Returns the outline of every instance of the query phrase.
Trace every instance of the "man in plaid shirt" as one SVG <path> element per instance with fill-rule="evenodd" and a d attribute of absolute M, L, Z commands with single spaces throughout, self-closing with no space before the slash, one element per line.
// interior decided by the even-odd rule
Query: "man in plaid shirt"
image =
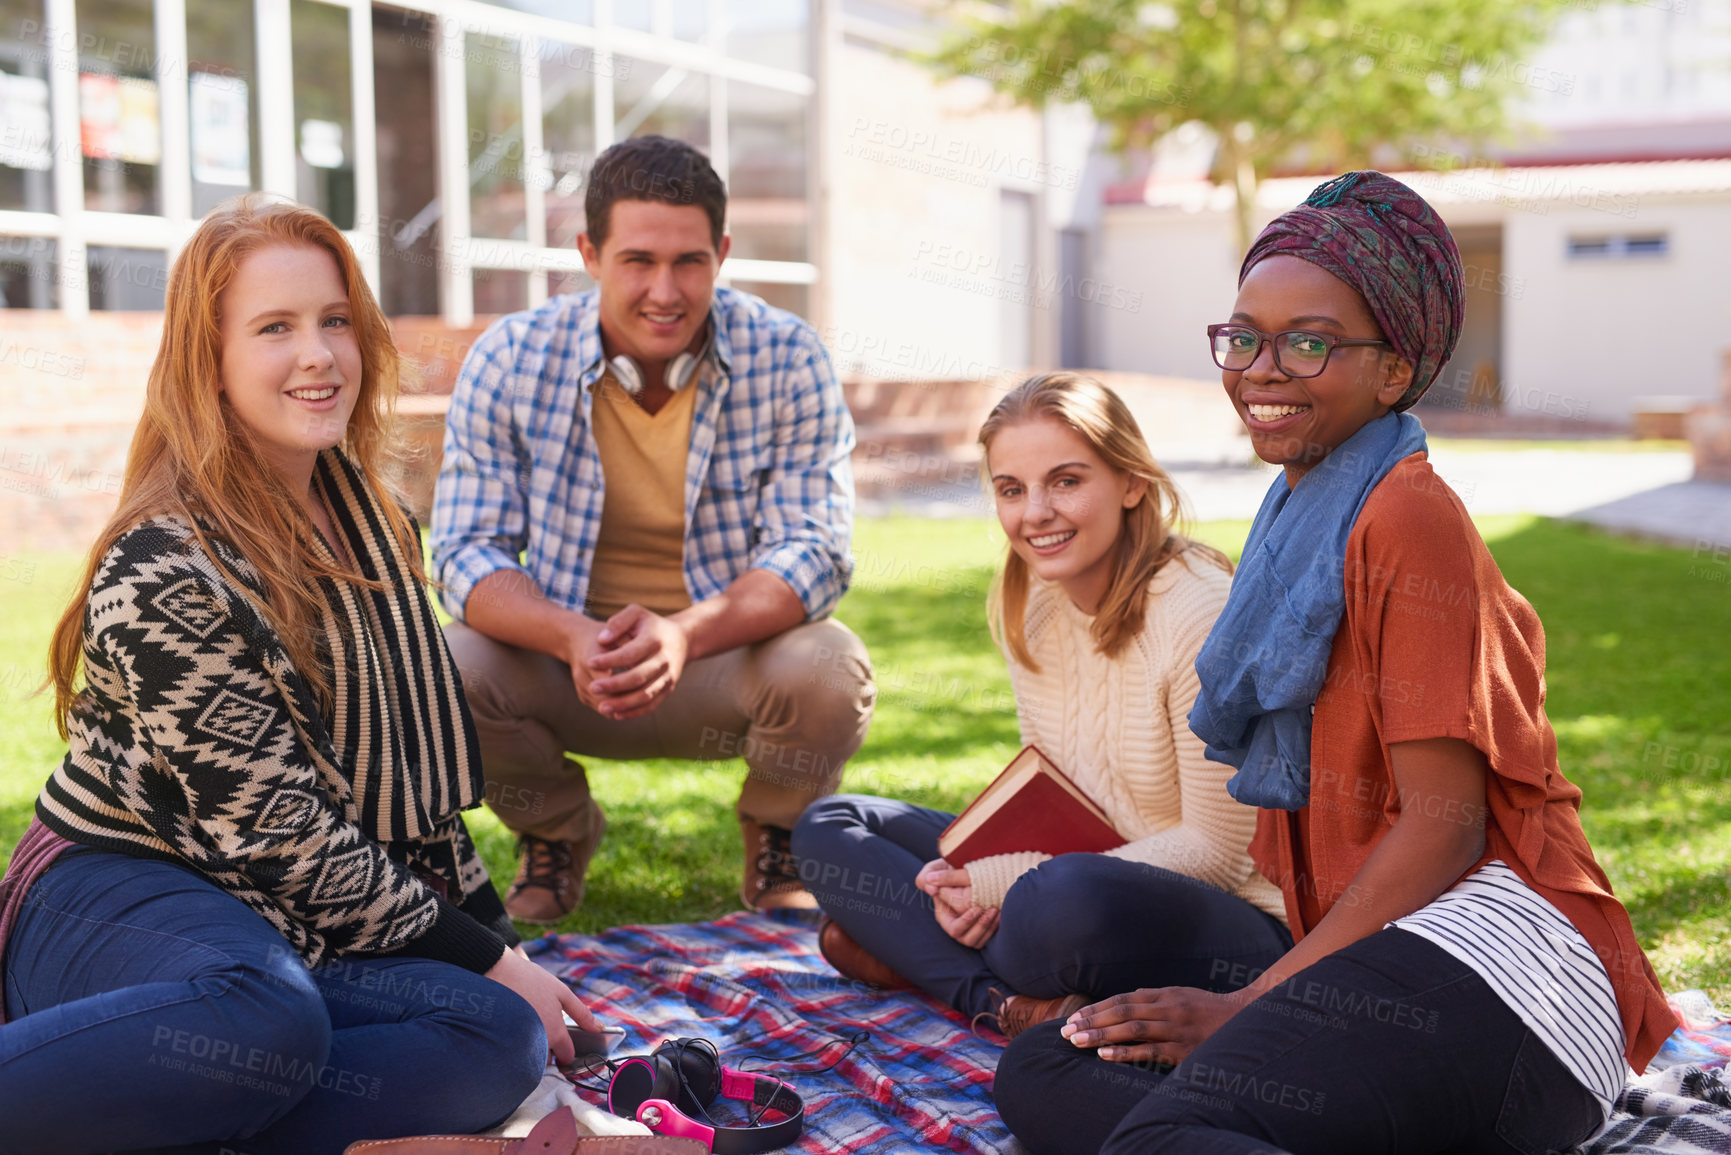
<path fill-rule="evenodd" d="M 490 808 L 520 837 L 521 865 L 505 905 L 514 918 L 552 924 L 575 908 L 606 823 L 574 754 L 613 758 L 743 758 L 749 768 L 737 808 L 746 849 L 742 899 L 752 908 L 814 905 L 788 854 L 788 831 L 809 803 L 837 789 L 843 765 L 864 740 L 876 693 L 863 643 L 830 615 L 851 577 L 853 425 L 823 346 L 807 323 L 750 295 L 714 285 L 727 251 L 725 188 L 703 155 L 666 137 L 638 137 L 606 149 L 591 170 L 580 253 L 597 288 L 499 319 L 472 347 L 452 396 L 431 530 L 435 571 L 454 622 L 446 631 L 478 729 Z"/>

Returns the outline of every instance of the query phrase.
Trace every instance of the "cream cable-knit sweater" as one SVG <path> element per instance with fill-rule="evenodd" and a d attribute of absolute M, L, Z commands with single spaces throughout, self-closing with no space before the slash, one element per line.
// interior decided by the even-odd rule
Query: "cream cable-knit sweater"
<path fill-rule="evenodd" d="M 1200 687 L 1194 660 L 1227 598 L 1231 577 L 1199 556 L 1184 554 L 1163 566 L 1151 582 L 1144 629 L 1116 660 L 1100 655 L 1089 632 L 1091 621 L 1058 587 L 1032 580 L 1025 620 L 1027 647 L 1041 669 L 1035 673 L 1008 659 L 1023 742 L 1035 744 L 1104 810 L 1129 843 L 1108 854 L 1180 872 L 1238 896 L 1285 921 L 1282 893 L 1257 872 L 1248 853 L 1257 811 L 1232 799 L 1225 788 L 1233 768 L 1205 759 L 1203 743 L 1188 729 L 1187 717 Z M 1031 852 L 986 857 L 968 865 L 974 900 L 980 906 L 999 906 L 1014 880 L 1050 856 Z"/>

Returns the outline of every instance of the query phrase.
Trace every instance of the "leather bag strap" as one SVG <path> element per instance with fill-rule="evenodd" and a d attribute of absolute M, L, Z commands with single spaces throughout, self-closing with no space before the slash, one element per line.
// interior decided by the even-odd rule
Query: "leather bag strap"
<path fill-rule="evenodd" d="M 656 1136 L 578 1136 L 574 1114 L 562 1106 L 543 1118 L 528 1135 L 518 1138 L 446 1135 L 360 1141 L 345 1148 L 345 1155 L 706 1155 L 704 1145 L 693 1140 Z"/>

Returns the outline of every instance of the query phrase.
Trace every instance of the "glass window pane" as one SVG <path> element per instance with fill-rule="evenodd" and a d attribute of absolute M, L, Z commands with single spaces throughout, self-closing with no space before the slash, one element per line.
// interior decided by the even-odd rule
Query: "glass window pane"
<path fill-rule="evenodd" d="M 169 269 L 166 252 L 155 250 L 91 245 L 87 251 L 90 309 L 95 310 L 120 311 L 162 311 Z"/>
<path fill-rule="evenodd" d="M 85 207 L 89 210 L 159 214 L 161 138 L 158 90 L 154 79 L 155 51 L 151 0 L 87 0 L 77 5 L 80 128 L 85 188 Z"/>
<path fill-rule="evenodd" d="M 526 236 L 524 193 L 520 47 L 513 39 L 471 33 L 464 38 L 464 57 L 467 77 L 469 174 L 471 190 L 471 236 L 522 239 Z"/>
<path fill-rule="evenodd" d="M 0 308 L 54 309 L 58 307 L 57 241 L 52 238 L 30 237 L 0 237 Z"/>
<path fill-rule="evenodd" d="M 659 134 L 683 141 L 707 153 L 710 144 L 709 121 L 709 77 L 680 67 L 663 65 L 621 56 L 615 58 L 614 94 L 616 140 L 640 135 Z"/>
<path fill-rule="evenodd" d="M 43 0 L 0 0 L 0 209 L 53 212 L 52 173 L 53 153 L 48 80 L 50 47 L 44 24 Z"/>
<path fill-rule="evenodd" d="M 231 0 L 186 0 L 187 26 L 190 140 L 192 169 L 193 215 L 199 218 L 225 199 L 261 185 L 253 10 L 251 4 L 236 4 Z"/>
<path fill-rule="evenodd" d="M 540 48 L 544 156 L 538 177 L 546 191 L 546 242 L 549 247 L 569 249 L 584 226 L 583 204 L 586 174 L 596 154 L 593 113 L 596 60 L 589 48 L 543 41 Z"/>
<path fill-rule="evenodd" d="M 727 55 L 769 66 L 803 73 L 810 72 L 809 18 L 810 0 L 725 0 L 725 50 Z"/>
<path fill-rule="evenodd" d="M 654 0 L 615 0 L 612 10 L 612 22 L 613 26 L 646 32 L 652 31 L 652 23 Z"/>
<path fill-rule="evenodd" d="M 527 308 L 528 274 L 522 271 L 475 268 L 473 272 L 473 300 L 475 312 L 479 317 L 513 312 Z"/>
<path fill-rule="evenodd" d="M 680 39 L 691 41 L 698 41 L 704 39 L 708 31 L 708 0 L 672 0 L 672 35 Z"/>
<path fill-rule="evenodd" d="M 595 0 L 484 0 L 503 9 L 510 9 L 570 24 L 595 24 Z M 637 0 L 624 0 L 628 3 L 637 3 Z"/>
<path fill-rule="evenodd" d="M 758 296 L 773 306 L 787 310 L 805 319 L 810 320 L 810 285 L 766 282 L 731 281 L 732 287 Z M 726 272 L 725 262 L 722 267 L 722 273 Z"/>
<path fill-rule="evenodd" d="M 373 10 L 379 204 L 380 302 L 388 316 L 439 314 L 439 224 L 434 106 L 433 53 L 440 49 L 440 41 L 427 16 L 375 5 Z"/>
<path fill-rule="evenodd" d="M 729 230 L 733 238 L 733 256 L 756 259 L 802 261 L 809 259 L 810 210 L 807 195 L 807 98 L 739 82 L 730 82 L 728 109 L 730 166 L 729 187 Z"/>
<path fill-rule="evenodd" d="M 594 0 L 486 0 L 500 7 L 571 23 L 594 25 Z M 639 0 L 624 0 L 629 3 L 635 3 Z"/>
<path fill-rule="evenodd" d="M 550 271 L 548 279 L 549 296 L 584 292 L 594 287 L 594 282 L 585 271 Z"/>
<path fill-rule="evenodd" d="M 344 230 L 354 228 L 354 144 L 348 10 L 309 0 L 293 0 L 291 8 L 296 136 L 296 198 L 319 211 Z"/>

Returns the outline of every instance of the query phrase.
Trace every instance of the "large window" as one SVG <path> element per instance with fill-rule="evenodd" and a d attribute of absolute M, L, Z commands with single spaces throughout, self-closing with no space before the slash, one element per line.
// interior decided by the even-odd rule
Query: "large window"
<path fill-rule="evenodd" d="M 681 140 L 707 152 L 710 146 L 710 76 L 678 66 L 668 66 L 618 55 L 614 79 L 615 139 L 624 139 L 640 135 L 657 134 Z"/>
<path fill-rule="evenodd" d="M 431 315 L 439 313 L 437 147 L 434 119 L 433 53 L 441 47 L 431 19 L 419 14 L 375 6 L 373 18 L 373 68 L 377 133 L 379 292 L 381 307 L 389 315 Z"/>
<path fill-rule="evenodd" d="M 477 314 L 484 315 L 501 314 L 525 309 L 528 304 L 528 274 L 521 271 L 484 268 L 476 268 L 473 272 L 474 307 Z"/>
<path fill-rule="evenodd" d="M 798 95 L 733 81 L 728 85 L 728 121 L 730 154 L 729 217 L 734 256 L 762 260 L 807 261 L 810 213 L 808 197 L 809 154 L 806 129 L 808 102 Z"/>
<path fill-rule="evenodd" d="M 727 55 L 776 68 L 805 73 L 810 72 L 810 0 L 724 0 L 726 27 L 725 44 Z"/>
<path fill-rule="evenodd" d="M 296 134 L 296 197 L 344 229 L 355 228 L 355 143 L 353 117 L 350 37 L 347 10 L 310 0 L 293 0 L 291 7 L 295 130 Z"/>
<path fill-rule="evenodd" d="M 0 0 L 0 209 L 53 212 L 52 173 L 54 137 L 51 126 L 49 84 L 49 46 L 42 0 Z"/>
<path fill-rule="evenodd" d="M 598 71 L 611 74 L 611 62 L 585 47 L 544 40 L 540 47 L 540 80 L 543 115 L 543 152 L 537 178 L 545 191 L 546 245 L 557 249 L 570 248 L 584 227 L 584 179 L 595 157 L 595 88 Z"/>
<path fill-rule="evenodd" d="M 292 195 L 351 233 L 390 315 L 442 314 L 456 323 L 537 303 L 546 295 L 590 287 L 574 256 L 589 175 L 597 153 L 612 142 L 653 132 L 685 141 L 709 155 L 728 184 L 736 281 L 785 307 L 808 311 L 813 273 L 812 2 L 805 0 L 496 0 L 480 4 L 408 0 L 0 0 L 0 213 L 36 214 L 0 235 L 0 307 L 159 310 L 171 254 L 194 222 L 230 196 L 264 187 Z M 72 25 L 49 31 L 50 6 Z"/>
<path fill-rule="evenodd" d="M 227 198 L 261 186 L 257 84 L 254 56 L 255 32 L 252 5 L 231 0 L 186 0 L 190 138 L 192 173 L 192 214 L 196 219 Z"/>
<path fill-rule="evenodd" d="M 91 309 L 100 310 L 139 311 L 159 311 L 163 308 L 169 270 L 166 253 L 157 250 L 92 245 L 88 248 L 87 265 Z"/>
<path fill-rule="evenodd" d="M 57 242 L 50 238 L 32 237 L 0 237 L 0 308 L 23 308 L 50 309 L 58 306 L 58 280 L 56 268 Z"/>
<path fill-rule="evenodd" d="M 488 0 L 500 7 L 534 15 L 542 16 L 570 23 L 589 25 L 594 24 L 594 0 Z M 645 0 L 615 0 L 616 7 L 622 3 L 629 5 L 645 2 Z"/>
<path fill-rule="evenodd" d="M 85 208 L 93 210 L 156 215 L 162 211 L 160 184 L 161 140 L 158 87 L 155 77 L 155 43 L 152 0 L 84 0 L 77 4 L 77 30 L 79 133 L 83 163 Z"/>
<path fill-rule="evenodd" d="M 522 91 L 523 62 L 519 46 L 513 39 L 473 33 L 465 38 L 463 56 L 467 86 L 468 152 L 472 237 L 525 239 L 524 150 Z"/>

